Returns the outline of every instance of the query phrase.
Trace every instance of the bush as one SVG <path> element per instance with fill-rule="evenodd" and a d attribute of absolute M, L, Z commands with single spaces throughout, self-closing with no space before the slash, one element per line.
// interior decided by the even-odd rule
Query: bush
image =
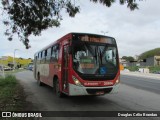
<path fill-rule="evenodd" d="M 133 66 L 131 67 L 127 67 L 125 68 L 131 71 L 138 71 L 139 67 L 137 66 Z"/>
<path fill-rule="evenodd" d="M 7 86 L 11 87 L 16 85 L 17 84 L 16 77 L 12 75 L 6 75 L 6 77 L 4 78 L 0 78 L 0 87 L 7 87 Z"/>
<path fill-rule="evenodd" d="M 12 75 L 8 75 L 4 78 L 0 78 L 0 111 L 13 110 L 15 110 L 13 109 L 17 107 L 15 105 L 15 101 L 14 99 L 16 94 L 17 88 L 17 81 L 15 77 L 15 76 Z"/>
<path fill-rule="evenodd" d="M 148 67 L 151 73 L 155 73 L 160 71 L 160 66 L 151 66 L 153 67 Z"/>

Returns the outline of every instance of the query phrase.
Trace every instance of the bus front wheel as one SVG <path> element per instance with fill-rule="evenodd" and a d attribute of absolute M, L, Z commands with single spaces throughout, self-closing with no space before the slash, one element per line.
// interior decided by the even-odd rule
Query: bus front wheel
<path fill-rule="evenodd" d="M 55 83 L 54 88 L 55 86 L 55 92 L 58 97 L 63 97 L 63 94 L 60 90 L 59 80 L 58 79 L 53 83 Z"/>

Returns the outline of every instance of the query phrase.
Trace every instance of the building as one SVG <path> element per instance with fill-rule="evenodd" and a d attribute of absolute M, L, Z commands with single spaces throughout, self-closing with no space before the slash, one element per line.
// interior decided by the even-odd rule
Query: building
<path fill-rule="evenodd" d="M 20 67 L 25 66 L 34 61 L 30 58 L 26 59 L 22 58 L 14 58 L 15 65 L 16 67 Z M 2 65 L 13 67 L 13 57 L 9 56 L 2 56 L 0 59 L 0 64 L 4 64 Z"/>
<path fill-rule="evenodd" d="M 120 58 L 120 63 L 125 67 L 141 66 L 143 67 L 152 66 L 160 66 L 160 56 L 151 56 L 153 57 L 149 57 L 143 60 L 128 61 L 124 60 L 125 59 Z"/>
<path fill-rule="evenodd" d="M 143 62 L 140 62 L 140 66 L 160 66 L 160 56 L 154 56 L 146 58 Z"/>
<path fill-rule="evenodd" d="M 125 67 L 129 66 L 128 65 L 128 63 L 125 59 L 119 58 L 119 60 L 120 64 L 124 66 Z"/>

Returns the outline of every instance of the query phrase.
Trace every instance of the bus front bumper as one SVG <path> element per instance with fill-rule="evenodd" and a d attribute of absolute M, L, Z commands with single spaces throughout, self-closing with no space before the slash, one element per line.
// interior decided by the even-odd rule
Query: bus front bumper
<path fill-rule="evenodd" d="M 98 87 L 90 87 L 78 86 L 73 84 L 69 84 L 69 96 L 74 96 L 89 95 L 103 95 L 109 93 L 117 93 L 119 89 L 119 84 L 112 86 Z"/>

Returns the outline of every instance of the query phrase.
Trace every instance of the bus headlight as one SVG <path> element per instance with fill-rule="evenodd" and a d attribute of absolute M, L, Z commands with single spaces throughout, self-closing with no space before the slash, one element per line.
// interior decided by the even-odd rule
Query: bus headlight
<path fill-rule="evenodd" d="M 119 84 L 120 82 L 120 78 L 119 76 L 115 83 L 115 85 Z"/>
<path fill-rule="evenodd" d="M 72 76 L 72 78 L 74 82 L 77 86 L 82 86 L 82 85 L 78 79 L 74 76 Z"/>

